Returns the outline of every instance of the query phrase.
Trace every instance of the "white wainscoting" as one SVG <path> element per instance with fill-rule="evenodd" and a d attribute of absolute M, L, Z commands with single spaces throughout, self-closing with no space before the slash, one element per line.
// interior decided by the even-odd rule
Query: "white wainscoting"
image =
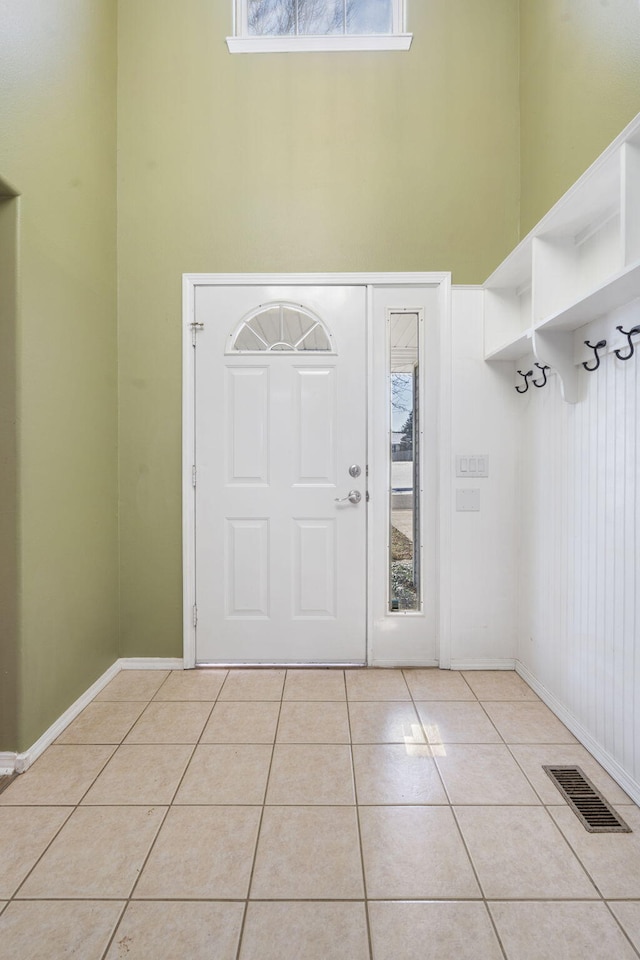
<path fill-rule="evenodd" d="M 626 363 L 609 354 L 593 374 L 579 368 L 579 398 L 577 404 L 562 403 L 557 377 L 551 377 L 550 385 L 517 398 L 521 405 L 520 609 L 518 658 L 523 675 L 538 688 L 541 695 L 610 770 L 623 771 L 627 789 L 634 789 L 636 801 L 640 795 L 640 504 L 637 486 L 640 469 L 640 374 L 638 354 Z"/>

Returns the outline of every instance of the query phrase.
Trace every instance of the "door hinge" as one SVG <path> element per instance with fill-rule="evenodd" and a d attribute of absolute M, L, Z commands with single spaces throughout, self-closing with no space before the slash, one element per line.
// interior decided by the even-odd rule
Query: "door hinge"
<path fill-rule="evenodd" d="M 197 331 L 204 329 L 204 322 L 197 322 L 195 321 L 189 324 L 192 334 L 192 343 L 195 347 L 196 339 L 196 335 Z"/>
<path fill-rule="evenodd" d="M 192 485 L 195 489 L 196 485 L 196 467 L 194 464 L 192 467 Z"/>
<path fill-rule="evenodd" d="M 197 605 L 193 604 L 193 626 L 196 627 L 197 625 L 198 620 Z"/>

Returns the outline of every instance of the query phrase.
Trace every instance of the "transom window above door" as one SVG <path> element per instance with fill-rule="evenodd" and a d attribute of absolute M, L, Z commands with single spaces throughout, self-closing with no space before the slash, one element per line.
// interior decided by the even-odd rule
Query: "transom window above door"
<path fill-rule="evenodd" d="M 405 32 L 405 0 L 235 0 L 234 37 L 226 38 L 230 52 L 287 52 L 292 51 L 408 49 L 411 43 L 411 35 Z"/>
<path fill-rule="evenodd" d="M 228 353 L 277 353 L 310 352 L 335 353 L 332 336 L 322 321 L 312 313 L 301 306 L 284 303 L 271 303 L 260 307 L 242 320 L 240 324 L 230 335 Z"/>

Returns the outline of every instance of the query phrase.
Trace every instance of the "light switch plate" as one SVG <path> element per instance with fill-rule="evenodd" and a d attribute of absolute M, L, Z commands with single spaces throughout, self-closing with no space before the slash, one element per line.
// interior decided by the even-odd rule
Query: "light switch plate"
<path fill-rule="evenodd" d="M 476 488 L 456 488 L 456 512 L 480 512 L 480 490 Z"/>
<path fill-rule="evenodd" d="M 489 460 L 488 455 L 456 455 L 456 476 L 462 478 L 481 478 L 488 477 Z"/>

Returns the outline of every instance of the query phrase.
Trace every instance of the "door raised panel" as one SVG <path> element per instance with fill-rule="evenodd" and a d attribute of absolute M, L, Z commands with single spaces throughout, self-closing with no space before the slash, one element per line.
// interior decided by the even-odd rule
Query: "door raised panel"
<path fill-rule="evenodd" d="M 266 619 L 270 617 L 269 600 L 269 520 L 265 518 L 226 518 L 225 571 L 226 616 L 232 618 Z"/>
<path fill-rule="evenodd" d="M 294 368 L 295 386 L 296 432 L 295 436 L 297 472 L 296 485 L 335 485 L 336 459 L 336 370 L 334 366 L 325 368 L 314 367 Z"/>
<path fill-rule="evenodd" d="M 227 451 L 227 482 L 231 484 L 254 484 L 265 485 L 269 483 L 269 389 L 270 371 L 268 367 L 234 367 L 226 367 Z"/>
<path fill-rule="evenodd" d="M 293 554 L 293 617 L 298 618 L 335 618 L 337 603 L 336 523 L 334 519 L 294 519 Z"/>

